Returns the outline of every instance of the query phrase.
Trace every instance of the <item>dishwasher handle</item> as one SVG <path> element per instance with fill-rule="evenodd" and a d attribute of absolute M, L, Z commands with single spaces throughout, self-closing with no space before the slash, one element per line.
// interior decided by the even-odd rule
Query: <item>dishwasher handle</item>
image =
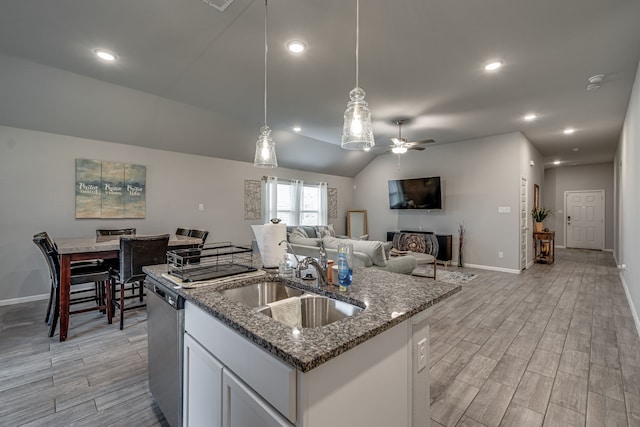
<path fill-rule="evenodd" d="M 153 283 L 152 291 L 168 304 L 178 310 L 183 309 L 184 307 L 184 299 L 177 294 L 168 291 L 164 288 Z"/>

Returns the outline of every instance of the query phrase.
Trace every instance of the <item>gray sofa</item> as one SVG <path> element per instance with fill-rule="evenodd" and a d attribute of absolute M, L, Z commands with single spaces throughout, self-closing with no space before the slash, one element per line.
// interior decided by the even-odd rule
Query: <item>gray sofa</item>
<path fill-rule="evenodd" d="M 410 274 L 416 267 L 416 260 L 413 256 L 389 257 L 390 242 L 347 239 L 345 235 L 333 237 L 325 232 L 323 236 L 319 236 L 317 227 L 307 226 L 294 227 L 287 226 L 287 238 L 294 253 L 299 257 L 309 257 L 320 258 L 320 241 L 323 242 L 328 259 L 337 262 L 337 248 L 339 243 L 347 242 L 354 245 L 353 261 L 354 267 L 369 267 L 397 273 Z M 300 232 L 293 232 L 297 228 L 304 230 L 304 236 L 300 236 Z"/>

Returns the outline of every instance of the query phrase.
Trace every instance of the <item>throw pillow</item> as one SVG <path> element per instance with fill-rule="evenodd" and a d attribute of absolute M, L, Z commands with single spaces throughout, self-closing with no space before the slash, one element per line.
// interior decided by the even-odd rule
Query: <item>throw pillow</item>
<path fill-rule="evenodd" d="M 386 259 L 389 260 L 390 258 L 390 254 L 391 250 L 393 247 L 393 242 L 389 241 L 383 243 L 383 247 L 385 254 Z"/>
<path fill-rule="evenodd" d="M 318 237 L 321 238 L 326 237 L 324 236 L 334 237 L 337 235 L 336 234 L 333 227 L 333 223 L 328 225 L 324 225 L 316 226 L 316 232 Z"/>
<path fill-rule="evenodd" d="M 303 228 L 299 227 L 297 227 L 293 229 L 290 234 L 290 239 L 291 237 L 302 238 L 309 238 L 308 234 L 306 232 Z"/>
<path fill-rule="evenodd" d="M 315 238 L 309 238 L 303 228 L 295 228 L 289 236 L 289 243 L 295 244 L 319 247 L 319 239 Z"/>

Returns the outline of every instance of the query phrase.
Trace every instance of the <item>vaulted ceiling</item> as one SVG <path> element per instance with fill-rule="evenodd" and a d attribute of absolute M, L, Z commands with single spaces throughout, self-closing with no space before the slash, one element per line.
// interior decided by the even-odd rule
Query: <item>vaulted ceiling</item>
<path fill-rule="evenodd" d="M 396 119 L 408 119 L 402 133 L 408 140 L 435 139 L 437 143 L 447 143 L 520 130 L 541 152 L 547 165 L 558 159 L 563 165 L 611 162 L 619 137 L 640 56 L 640 2 L 636 0 L 488 0 L 484 1 L 362 0 L 360 7 L 360 86 L 365 89 L 373 118 L 377 148 L 370 153 L 344 151 L 339 148 L 342 116 L 355 81 L 355 0 L 270 0 L 269 9 L 268 125 L 274 130 L 280 166 L 350 176 L 354 176 L 377 155 L 384 155 L 390 137 L 397 136 Z M 3 0 L 0 9 L 0 53 L 172 100 L 227 119 L 230 124 L 209 138 L 200 136 L 189 143 L 188 125 L 181 141 L 160 148 L 251 162 L 263 115 L 263 1 L 235 0 L 222 12 L 200 0 Z M 106 48 L 118 56 L 116 63 L 106 64 L 93 56 L 94 48 Z M 286 50 L 288 40 L 303 40 L 307 47 L 305 53 L 294 55 Z M 140 132 L 125 143 L 153 146 L 154 136 Z M 501 59 L 505 66 L 494 72 L 486 72 L 482 66 L 491 59 Z M 589 76 L 604 74 L 599 89 L 586 91 Z M 537 119 L 529 123 L 522 118 L 527 113 L 536 113 Z M 0 116 L 0 124 L 15 125 L 6 117 Z M 562 133 L 567 126 L 576 129 L 570 136 Z M 86 130 L 80 137 L 96 137 Z M 429 156 L 428 149 L 416 155 Z M 301 126 L 299 134 L 291 128 Z"/>

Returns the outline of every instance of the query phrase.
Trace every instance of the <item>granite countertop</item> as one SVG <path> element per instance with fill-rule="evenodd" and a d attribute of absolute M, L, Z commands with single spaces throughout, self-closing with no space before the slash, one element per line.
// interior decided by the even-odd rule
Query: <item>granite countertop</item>
<path fill-rule="evenodd" d="M 372 268 L 355 268 L 351 290 L 348 295 L 332 285 L 322 289 L 317 288 L 314 281 L 303 281 L 299 279 L 287 279 L 286 284 L 310 292 L 325 295 L 366 308 L 360 313 L 319 328 L 293 328 L 260 313 L 244 305 L 225 297 L 218 291 L 267 280 L 284 280 L 271 271 L 266 276 L 243 279 L 189 289 L 179 287 L 176 292 L 270 353 L 303 372 L 306 372 L 415 315 L 461 290 L 461 286 L 408 275 L 392 273 Z M 157 265 L 143 268 L 148 276 L 169 287 L 176 288 L 175 283 L 161 276 L 168 271 L 166 265 Z"/>

